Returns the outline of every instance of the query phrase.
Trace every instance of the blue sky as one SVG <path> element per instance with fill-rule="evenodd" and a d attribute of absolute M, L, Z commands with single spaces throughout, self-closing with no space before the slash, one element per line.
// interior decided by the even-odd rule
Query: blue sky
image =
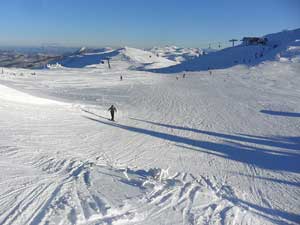
<path fill-rule="evenodd" d="M 255 35 L 262 35 L 287 29 L 300 28 L 300 0 L 253 0 L 249 1 L 241 0 L 119 0 L 1 0 L 0 21 L 0 45 L 18 45 L 35 46 L 55 43 L 68 46 L 121 46 L 146 47 L 171 44 L 189 47 L 206 47 L 210 43 L 222 42 L 223 45 L 227 44 L 229 39 Z"/>

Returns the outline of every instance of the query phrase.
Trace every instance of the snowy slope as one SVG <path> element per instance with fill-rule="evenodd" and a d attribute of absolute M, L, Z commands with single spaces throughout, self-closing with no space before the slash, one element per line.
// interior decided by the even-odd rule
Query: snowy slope
<path fill-rule="evenodd" d="M 203 50 L 198 48 L 181 48 L 174 46 L 167 46 L 163 47 L 155 47 L 148 50 L 154 53 L 154 54 L 168 59 L 174 61 L 178 62 L 182 62 L 188 60 L 198 57 L 203 54 Z"/>
<path fill-rule="evenodd" d="M 176 224 L 298 224 L 299 220 L 300 146 L 299 134 L 300 130 L 299 115 L 300 110 L 299 73 L 300 66 L 298 62 L 270 62 L 251 68 L 239 66 L 217 71 L 211 76 L 205 72 L 189 73 L 185 79 L 176 80 L 171 76 L 130 71 L 123 81 L 119 81 L 119 74 L 106 72 L 96 69 L 67 69 L 38 71 L 36 76 L 31 75 L 32 71 L 6 69 L 1 77 L 0 130 L 0 164 L 2 172 L 0 176 L 0 224 Z M 106 109 L 113 103 L 118 107 L 117 123 L 109 122 Z M 46 97 L 70 103 L 61 105 L 42 98 Z"/>
<path fill-rule="evenodd" d="M 92 68 L 59 68 L 52 70 L 4 69 L 0 76 L 0 225 L 27 225 L 49 224 L 78 225 L 118 224 L 151 225 L 164 224 L 168 225 L 229 224 L 257 225 L 280 224 L 299 224 L 300 194 L 299 190 L 300 182 L 300 90 L 300 65 L 297 47 L 298 41 L 293 38 L 279 46 L 273 59 L 250 67 L 241 65 L 213 71 L 211 76 L 207 71 L 187 73 L 186 78 L 175 79 L 174 75 L 125 70 L 128 61 L 147 63 L 148 55 L 136 50 L 125 49 L 122 55 L 126 60 L 112 60 L 114 67 L 110 70 L 101 66 Z M 107 108 L 114 103 L 118 110 L 115 123 L 110 121 Z M 120 73 L 124 75 L 123 81 L 119 80 Z"/>
<path fill-rule="evenodd" d="M 285 31 L 273 34 L 266 35 L 269 41 L 267 45 L 263 46 L 261 45 L 251 46 L 239 45 L 234 47 L 228 48 L 215 52 L 205 55 L 199 57 L 188 61 L 183 62 L 180 64 L 172 66 L 168 68 L 164 68 L 151 71 L 155 72 L 172 73 L 176 72 L 191 71 L 200 71 L 212 69 L 221 69 L 228 68 L 233 66 L 242 64 L 244 65 L 251 66 L 256 65 L 263 62 L 271 60 L 297 60 L 299 55 L 299 51 L 300 29 L 296 29 L 298 30 Z"/>
<path fill-rule="evenodd" d="M 165 58 L 157 56 L 151 52 L 133 48 L 126 47 L 115 50 L 99 51 L 100 52 L 90 50 L 83 48 L 74 54 L 66 57 L 58 62 L 52 62 L 53 65 L 57 63 L 65 67 L 75 68 L 92 67 L 96 68 L 97 67 L 107 67 L 106 63 L 106 59 L 110 57 L 111 66 L 114 67 L 114 65 L 122 63 L 125 68 L 137 68 L 137 67 L 145 69 L 158 68 L 171 66 L 177 63 Z"/>
<path fill-rule="evenodd" d="M 17 103 L 35 104 L 40 105 L 64 105 L 64 103 L 59 102 L 51 100 L 41 98 L 29 95 L 25 93 L 21 93 L 13 89 L 9 88 L 5 86 L 0 86 L 1 95 L 0 96 L 1 101 L 9 101 Z"/>

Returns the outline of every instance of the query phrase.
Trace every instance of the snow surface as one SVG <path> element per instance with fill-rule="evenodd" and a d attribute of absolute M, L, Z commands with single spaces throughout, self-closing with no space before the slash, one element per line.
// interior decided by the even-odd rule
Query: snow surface
<path fill-rule="evenodd" d="M 95 68 L 108 67 L 106 62 L 109 57 L 110 63 L 113 68 L 116 64 L 120 70 L 120 66 L 125 69 L 132 68 L 152 69 L 166 67 L 177 64 L 177 62 L 170 60 L 166 58 L 157 56 L 151 52 L 134 48 L 125 47 L 115 50 L 111 49 L 107 49 L 96 51 L 89 52 L 85 47 L 80 49 L 77 54 L 64 57 L 62 60 L 53 62 L 51 63 L 55 65 L 57 63 L 65 67 L 74 68 L 78 68 L 91 67 Z"/>
<path fill-rule="evenodd" d="M 116 61 L 112 69 L 100 66 L 95 68 L 59 68 L 47 70 L 4 69 L 4 74 L 0 74 L 0 224 L 31 224 L 64 224 L 144 224 L 148 225 L 167 224 L 173 225 L 182 224 L 299 224 L 300 218 L 300 83 L 298 54 L 294 47 L 298 42 L 294 39 L 282 54 L 292 50 L 294 54 L 288 54 L 288 60 L 269 60 L 254 66 L 240 65 L 218 70 L 190 72 L 182 79 L 182 73 L 170 74 L 153 73 L 144 71 L 124 70 L 124 61 Z M 112 103 L 117 107 L 116 122 L 110 122 L 107 110 Z M 118 80 L 123 74 L 123 81 Z M 140 52 L 135 59 L 140 57 Z"/>
<path fill-rule="evenodd" d="M 196 48 L 182 48 L 174 46 L 167 46 L 163 47 L 155 47 L 148 50 L 154 53 L 154 54 L 168 59 L 173 61 L 180 62 L 186 61 L 200 56 L 204 53 L 202 49 Z"/>
<path fill-rule="evenodd" d="M 186 71 L 201 71 L 213 69 L 224 69 L 229 68 L 236 65 L 242 65 L 253 66 L 258 65 L 263 62 L 270 61 L 279 60 L 283 61 L 294 60 L 299 61 L 300 29 L 286 31 L 268 35 L 265 36 L 269 39 L 267 45 L 251 45 L 247 46 L 243 45 L 239 45 L 235 47 L 228 48 L 192 59 L 192 60 L 185 61 L 179 64 L 164 68 L 159 68 L 152 70 L 152 72 L 169 73 L 176 73 Z"/>

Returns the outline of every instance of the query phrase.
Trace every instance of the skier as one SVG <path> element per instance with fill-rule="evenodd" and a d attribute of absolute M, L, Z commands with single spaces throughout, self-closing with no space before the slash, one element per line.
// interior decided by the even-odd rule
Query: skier
<path fill-rule="evenodd" d="M 114 121 L 114 113 L 118 111 L 117 110 L 114 105 L 110 105 L 112 106 L 107 110 L 110 111 L 111 115 L 111 121 Z"/>
<path fill-rule="evenodd" d="M 183 77 L 184 78 L 185 78 L 186 74 L 184 72 Z"/>
<path fill-rule="evenodd" d="M 123 79 L 122 74 L 120 77 L 120 81 L 124 80 Z"/>

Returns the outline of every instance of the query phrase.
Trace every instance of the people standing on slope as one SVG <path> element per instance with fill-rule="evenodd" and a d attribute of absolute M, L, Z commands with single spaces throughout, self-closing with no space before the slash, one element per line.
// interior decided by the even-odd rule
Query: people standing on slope
<path fill-rule="evenodd" d="M 112 106 L 107 110 L 110 111 L 111 115 L 111 121 L 114 121 L 114 113 L 118 111 L 117 110 L 115 106 L 114 105 L 110 105 Z"/>
<path fill-rule="evenodd" d="M 207 69 L 209 73 L 209 75 L 212 75 L 212 71 L 210 67 L 207 68 Z"/>

